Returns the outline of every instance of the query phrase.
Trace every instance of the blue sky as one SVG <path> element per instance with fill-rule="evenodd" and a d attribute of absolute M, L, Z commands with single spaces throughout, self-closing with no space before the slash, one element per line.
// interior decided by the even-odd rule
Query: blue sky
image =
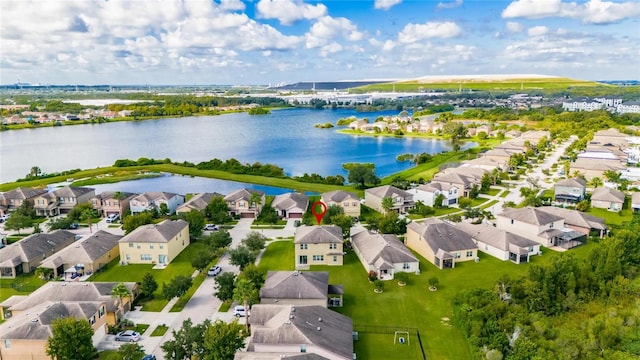
<path fill-rule="evenodd" d="M 585 1 L 543 0 L 485 1 L 459 0 L 361 0 L 355 1 L 249 0 L 1 0 L 0 5 L 0 83 L 5 84 L 20 82 L 54 84 L 264 84 L 363 79 L 408 79 L 431 75 L 502 74 L 542 74 L 593 80 L 640 79 L 640 1 L 589 0 Z"/>

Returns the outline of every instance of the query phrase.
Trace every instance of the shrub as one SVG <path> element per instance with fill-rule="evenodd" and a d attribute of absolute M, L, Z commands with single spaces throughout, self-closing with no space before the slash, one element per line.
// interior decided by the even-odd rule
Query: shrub
<path fill-rule="evenodd" d="M 369 270 L 368 277 L 369 281 L 371 281 L 372 282 L 377 280 L 377 273 L 375 271 L 371 270 L 370 272 Z"/>

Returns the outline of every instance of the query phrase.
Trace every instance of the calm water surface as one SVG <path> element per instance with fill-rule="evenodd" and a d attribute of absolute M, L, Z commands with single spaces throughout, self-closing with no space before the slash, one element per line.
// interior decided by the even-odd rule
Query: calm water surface
<path fill-rule="evenodd" d="M 26 175 L 32 166 L 38 166 L 45 172 L 53 172 L 76 168 L 84 169 L 112 165 L 116 159 L 147 157 L 152 158 L 170 158 L 174 161 L 188 161 L 196 163 L 214 158 L 224 159 L 235 158 L 242 162 L 274 163 L 283 168 L 288 175 L 300 175 L 304 173 L 317 173 L 324 175 L 346 174 L 340 164 L 347 162 L 375 162 L 378 176 L 384 176 L 410 167 L 410 163 L 399 163 L 395 159 L 398 154 L 423 152 L 434 153 L 451 150 L 448 142 L 430 139 L 393 138 L 343 135 L 332 129 L 319 129 L 312 127 L 316 123 L 335 122 L 340 118 L 351 116 L 366 117 L 372 120 L 381 115 L 395 115 L 396 111 L 361 113 L 349 109 L 331 110 L 291 109 L 275 111 L 271 115 L 255 116 L 239 113 L 212 116 L 173 118 L 135 122 L 118 122 L 102 124 L 68 126 L 0 132 L 0 182 L 9 182 Z"/>

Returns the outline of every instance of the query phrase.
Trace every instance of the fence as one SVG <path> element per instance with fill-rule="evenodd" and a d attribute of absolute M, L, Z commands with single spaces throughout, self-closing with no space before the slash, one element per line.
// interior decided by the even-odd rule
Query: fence
<path fill-rule="evenodd" d="M 41 286 L 26 284 L 15 282 L 8 283 L 4 282 L 0 282 L 0 288 L 11 288 L 19 292 L 32 292 L 38 289 Z"/>
<path fill-rule="evenodd" d="M 354 332 L 363 333 L 388 334 L 395 334 L 396 331 L 405 331 L 414 336 L 417 337 L 420 350 L 422 354 L 422 359 L 425 360 L 427 359 L 423 346 L 418 328 L 411 327 L 395 326 L 382 326 L 376 325 L 354 324 L 353 329 Z"/>

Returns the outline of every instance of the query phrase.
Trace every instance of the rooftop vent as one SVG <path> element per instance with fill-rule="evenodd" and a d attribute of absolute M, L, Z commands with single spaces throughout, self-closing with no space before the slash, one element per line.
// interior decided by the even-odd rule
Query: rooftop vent
<path fill-rule="evenodd" d="M 316 329 L 317 331 L 321 331 L 321 327 L 318 326 Z"/>
<path fill-rule="evenodd" d="M 31 322 L 36 323 L 39 321 L 37 318 L 36 319 L 32 319 Z"/>
<path fill-rule="evenodd" d="M 294 315 L 290 315 L 289 318 L 290 320 L 291 318 L 291 320 L 295 318 L 295 316 Z"/>
<path fill-rule="evenodd" d="M 322 322 L 322 318 L 320 316 L 318 319 L 318 322 Z"/>

